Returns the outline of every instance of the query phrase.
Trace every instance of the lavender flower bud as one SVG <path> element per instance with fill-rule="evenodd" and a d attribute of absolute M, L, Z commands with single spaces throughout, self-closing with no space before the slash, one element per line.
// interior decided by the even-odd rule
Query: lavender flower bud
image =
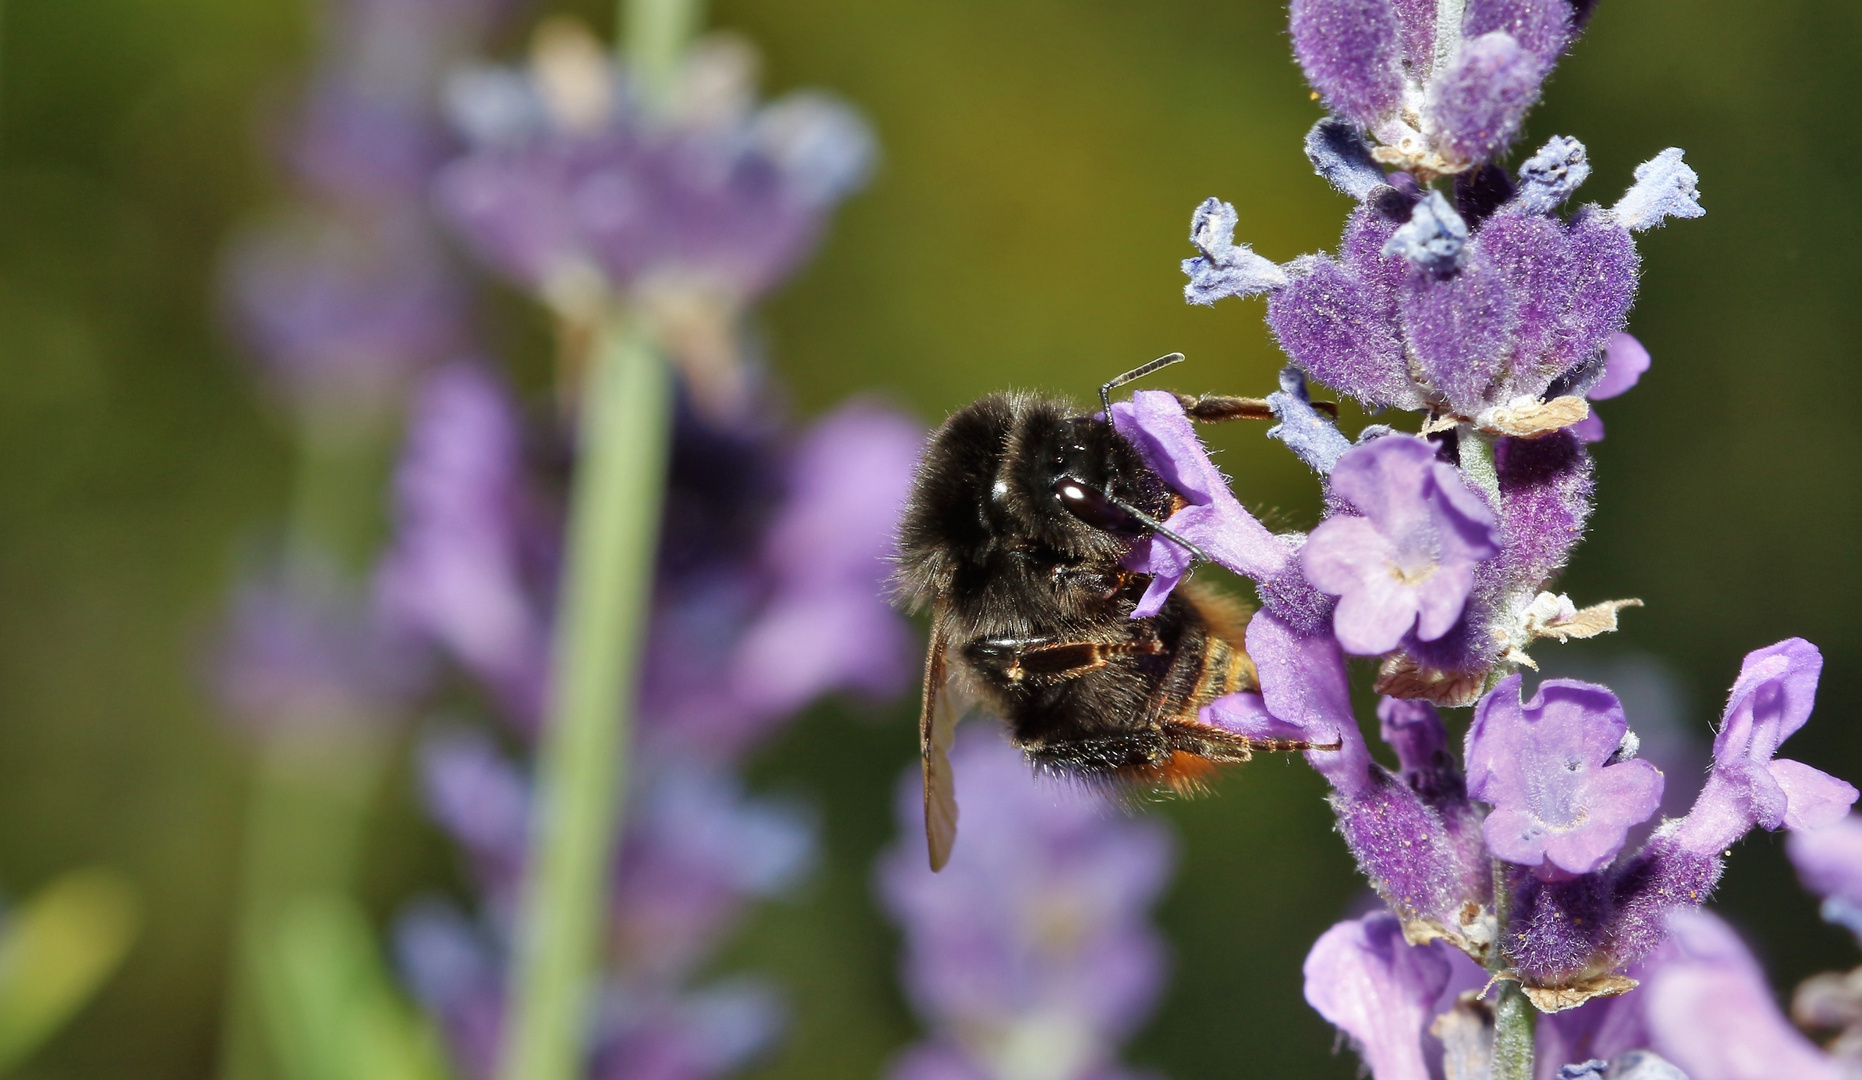
<path fill-rule="evenodd" d="M 1527 110 L 1536 101 L 1547 67 L 1546 62 L 1501 30 L 1465 40 L 1444 70 L 1431 81 L 1424 119 L 1440 150 L 1452 159 L 1467 164 L 1486 162 L 1502 154 L 1515 136 Z"/>
<path fill-rule="evenodd" d="M 1298 368 L 1290 365 L 1282 369 L 1279 378 L 1281 389 L 1267 397 L 1269 406 L 1279 423 L 1266 432 L 1267 437 L 1282 441 L 1302 461 L 1321 475 L 1329 474 L 1338 460 L 1352 445 L 1339 430 L 1335 420 L 1321 413 L 1311 405 L 1304 379 Z"/>
<path fill-rule="evenodd" d="M 1247 297 L 1271 291 L 1286 284 L 1289 278 L 1280 267 L 1252 251 L 1248 245 L 1233 243 L 1233 234 L 1238 222 L 1238 213 L 1232 205 L 1210 197 L 1199 206 L 1193 216 L 1190 242 L 1203 254 L 1182 261 L 1182 270 L 1191 280 L 1185 287 L 1185 299 L 1191 303 L 1209 305 L 1224 297 Z"/>
<path fill-rule="evenodd" d="M 1509 208 L 1525 214 L 1543 215 L 1555 212 L 1588 177 L 1591 171 L 1585 147 L 1574 138 L 1555 136 L 1518 168 L 1516 179 L 1516 193 Z"/>
<path fill-rule="evenodd" d="M 1340 191 L 1361 202 L 1369 201 L 1378 190 L 1389 187 L 1386 175 L 1371 157 L 1371 149 L 1361 133 L 1350 124 L 1333 117 L 1328 117 L 1316 122 L 1305 138 L 1305 151 L 1316 172 Z"/>
<path fill-rule="evenodd" d="M 1381 251 L 1385 256 L 1400 256 L 1427 272 L 1440 277 L 1451 275 L 1461 267 L 1469 232 L 1466 223 L 1441 193 L 1431 190 L 1426 197 L 1415 205 L 1407 222 L 1392 233 Z"/>
<path fill-rule="evenodd" d="M 1293 0 L 1290 11 L 1294 52 L 1311 85 L 1321 95 L 1330 111 L 1365 128 L 1395 109 L 1403 89 L 1403 75 L 1399 65 L 1400 36 L 1398 24 L 1387 0 Z"/>
<path fill-rule="evenodd" d="M 1660 225 L 1669 217 L 1692 218 L 1703 216 L 1706 211 L 1699 203 L 1698 174 L 1683 162 L 1684 151 L 1679 148 L 1668 148 L 1634 170 L 1635 182 L 1610 212 L 1617 222 L 1630 231 L 1639 231 Z"/>

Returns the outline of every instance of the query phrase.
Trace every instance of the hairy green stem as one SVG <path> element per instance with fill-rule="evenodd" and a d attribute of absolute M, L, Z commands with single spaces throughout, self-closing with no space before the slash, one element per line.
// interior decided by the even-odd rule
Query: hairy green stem
<path fill-rule="evenodd" d="M 1494 1006 L 1495 1026 L 1491 1080 L 1532 1080 L 1534 1072 L 1534 1045 L 1537 1011 L 1516 978 L 1500 978 L 1498 998 Z M 1495 941 L 1488 955 L 1487 970 L 1497 976 L 1507 972 L 1508 963 L 1504 948 L 1510 919 L 1510 895 L 1505 862 L 1495 859 L 1492 864 L 1494 906 L 1497 928 Z"/>
<path fill-rule="evenodd" d="M 539 753 L 538 804 L 526 891 L 520 912 L 510 1025 L 501 1075 L 506 1080 L 570 1080 L 579 1075 L 587 1009 L 600 946 L 607 869 L 624 802 L 626 754 L 652 581 L 666 464 L 672 386 L 668 365 L 635 320 L 614 319 L 599 332 L 585 388 L 552 682 L 552 708 Z"/>

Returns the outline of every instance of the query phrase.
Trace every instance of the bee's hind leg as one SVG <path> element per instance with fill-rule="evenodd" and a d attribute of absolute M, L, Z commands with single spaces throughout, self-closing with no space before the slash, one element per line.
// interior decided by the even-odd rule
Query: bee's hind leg
<path fill-rule="evenodd" d="M 1176 397 L 1190 419 L 1201 422 L 1223 422 L 1235 420 L 1271 420 L 1275 418 L 1266 399 L 1213 394 L 1191 395 L 1177 393 Z M 1314 408 L 1337 418 L 1337 403 L 1321 401 L 1312 403 Z"/>

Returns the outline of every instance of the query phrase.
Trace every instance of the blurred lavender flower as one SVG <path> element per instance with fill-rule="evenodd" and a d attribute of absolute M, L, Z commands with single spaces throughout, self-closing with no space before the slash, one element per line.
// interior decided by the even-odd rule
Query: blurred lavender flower
<path fill-rule="evenodd" d="M 241 583 L 234 596 L 232 610 L 214 661 L 212 679 L 221 707 L 230 718 L 256 734 L 303 738 L 369 729 L 404 714 L 421 688 L 421 658 L 413 643 L 393 632 L 327 561 L 300 557 L 290 566 L 271 566 Z"/>
<path fill-rule="evenodd" d="M 974 836 L 939 875 L 928 870 L 922 841 L 922 799 L 917 768 L 900 782 L 896 804 L 902 838 L 884 854 L 877 872 L 882 901 L 906 932 L 905 982 L 909 996 L 931 1029 L 930 1039 L 911 1048 L 891 1066 L 893 1080 L 1109 1080 L 1126 1075 L 1115 1061 L 1116 1045 L 1141 1026 L 1160 992 L 1165 962 L 1162 940 L 1143 916 L 1166 882 L 1172 861 L 1169 837 L 1157 824 L 1118 819 L 1096 795 L 1032 779 L 1019 753 L 988 732 L 971 729 L 958 738 L 951 759 L 964 787 L 963 809 Z"/>

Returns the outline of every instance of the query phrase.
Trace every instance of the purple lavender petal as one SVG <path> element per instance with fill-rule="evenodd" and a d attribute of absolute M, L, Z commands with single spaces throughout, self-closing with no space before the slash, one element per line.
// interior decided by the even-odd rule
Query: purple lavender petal
<path fill-rule="evenodd" d="M 1383 170 L 1372 158 L 1370 145 L 1355 127 L 1334 117 L 1326 117 L 1315 123 L 1305 138 L 1305 152 L 1315 171 L 1340 191 L 1361 202 L 1368 200 L 1380 190 L 1389 186 Z"/>
<path fill-rule="evenodd" d="M 1505 31 L 1525 50 L 1533 54 L 1548 68 L 1563 52 L 1571 39 L 1573 14 L 1570 0 L 1468 0 L 1462 32 L 1467 38 L 1476 38 L 1495 31 Z"/>
<path fill-rule="evenodd" d="M 1168 529 L 1201 548 L 1213 561 L 1252 579 L 1271 577 L 1289 563 L 1289 550 L 1237 502 L 1225 479 L 1210 460 L 1176 396 L 1163 391 L 1139 391 L 1128 401 L 1113 404 L 1113 427 L 1139 451 L 1140 457 L 1189 503 L 1165 522 Z M 1133 617 L 1154 615 L 1189 564 L 1188 552 L 1159 536 L 1140 541 L 1124 564 L 1127 568 L 1156 575 Z"/>
<path fill-rule="evenodd" d="M 1587 398 L 1593 401 L 1613 398 L 1633 388 L 1651 365 L 1651 358 L 1646 348 L 1634 337 L 1626 333 L 1618 332 L 1610 335 L 1605 342 L 1605 366 L 1603 375 L 1586 393 Z"/>
<path fill-rule="evenodd" d="M 1659 807 L 1664 778 L 1652 764 L 1639 759 L 1610 763 L 1629 729 L 1620 704 L 1607 688 L 1574 680 L 1546 679 L 1530 702 L 1520 702 L 1521 677 L 1513 674 L 1480 701 L 1467 738 L 1469 797 L 1494 806 L 1482 829 L 1494 856 L 1519 865 L 1556 868 L 1570 874 L 1589 874 L 1609 863 L 1623 846 L 1630 828 L 1648 819 Z"/>
<path fill-rule="evenodd" d="M 1862 935 L 1862 818 L 1845 816 L 1820 829 L 1795 831 L 1786 839 L 1786 849 L 1804 886 L 1823 899 L 1822 912 L 1824 919 Z"/>
<path fill-rule="evenodd" d="M 1275 717 L 1268 711 L 1261 693 L 1239 692 L 1221 697 L 1199 710 L 1198 717 L 1199 722 L 1251 738 L 1260 739 L 1306 739 L 1308 734 L 1301 729 Z"/>
<path fill-rule="evenodd" d="M 1668 217 L 1691 218 L 1703 216 L 1706 211 L 1699 203 L 1698 176 L 1683 160 L 1683 149 L 1670 147 L 1634 170 L 1635 183 L 1610 211 L 1611 217 L 1625 229 L 1638 231 L 1662 225 Z"/>
<path fill-rule="evenodd" d="M 1424 380 L 1458 412 L 1471 416 L 1496 403 L 1497 380 L 1504 368 L 1509 344 L 1518 324 L 1519 298 L 1499 269 L 1477 247 L 1459 273 L 1444 278 L 1419 270 L 1411 274 L 1400 303 L 1402 331 Z"/>
<path fill-rule="evenodd" d="M 922 428 L 897 413 L 856 402 L 821 420 L 798 446 L 788 468 L 788 499 L 767 531 L 762 560 L 777 586 L 766 608 L 744 632 L 732 664 L 731 683 L 737 695 L 755 714 L 784 716 L 822 693 L 847 686 L 877 697 L 895 694 L 911 680 L 913 644 L 909 628 L 891 608 L 888 595 L 889 563 L 898 521 L 924 441 Z"/>
<path fill-rule="evenodd" d="M 1425 440 L 1408 436 L 1388 436 L 1354 448 L 1340 459 L 1331 477 L 1334 494 L 1367 516 L 1361 518 L 1337 515 L 1320 524 L 1301 552 L 1300 564 L 1307 578 L 1321 591 L 1341 597 L 1334 623 L 1341 644 L 1354 653 L 1374 655 L 1394 649 L 1412 628 L 1425 641 L 1442 637 L 1456 622 L 1473 584 L 1473 567 L 1496 551 L 1492 513 L 1468 491 L 1453 468 L 1436 460 L 1433 447 Z"/>
<path fill-rule="evenodd" d="M 1290 25 L 1295 55 L 1313 88 L 1323 97 L 1329 110 L 1365 128 L 1395 109 L 1403 89 L 1403 76 L 1399 66 L 1400 34 L 1398 23 L 1386 0 L 1292 0 Z"/>
<path fill-rule="evenodd" d="M 1677 957 L 1656 970 L 1642 990 L 1653 1049 L 1683 1069 L 1691 1080 L 1770 1080 L 1784 1076 L 1797 1080 L 1841 1080 L 1843 1074 L 1836 1063 L 1792 1027 L 1778 1009 L 1761 969 L 1730 927 L 1705 911 L 1679 911 L 1670 917 L 1669 928 L 1677 947 Z"/>
<path fill-rule="evenodd" d="M 1516 192 L 1509 209 L 1527 215 L 1549 215 L 1555 212 L 1588 177 L 1591 171 L 1585 147 L 1573 137 L 1555 136 L 1518 167 Z"/>
<path fill-rule="evenodd" d="M 1447 744 L 1447 731 L 1435 707 L 1427 702 L 1383 697 L 1377 707 L 1381 737 L 1397 754 L 1401 778 L 1416 793 L 1431 804 L 1465 802 L 1467 794 L 1466 780 Z"/>
<path fill-rule="evenodd" d="M 1450 969 L 1444 948 L 1438 942 L 1414 947 L 1405 942 L 1399 920 L 1383 912 L 1335 925 L 1318 939 L 1303 965 L 1306 1001 L 1348 1036 L 1376 1080 L 1428 1080 L 1431 1074 L 1423 1052 L 1423 1037 L 1433 1017 L 1433 1005 L 1449 979 Z"/>
<path fill-rule="evenodd" d="M 1777 758 L 1768 765 L 1768 772 L 1783 792 L 1786 800 L 1784 827 L 1793 830 L 1813 830 L 1823 828 L 1843 819 L 1858 797 L 1858 790 L 1854 785 L 1797 761 Z"/>
<path fill-rule="evenodd" d="M 503 388 L 475 366 L 455 365 L 436 372 L 421 389 L 410 417 L 406 448 L 396 476 L 397 536 L 378 573 L 377 593 L 391 621 L 445 646 L 496 692 L 520 717 L 533 721 L 540 713 L 547 676 L 548 618 L 532 593 L 549 582 L 532 583 L 526 558 L 527 534 L 539 527 L 522 488 L 519 419 Z"/>
<path fill-rule="evenodd" d="M 1517 133 L 1526 112 L 1537 98 L 1548 64 L 1504 31 L 1495 31 L 1465 40 L 1444 69 L 1431 82 L 1424 123 L 1434 132 L 1438 147 L 1454 159 L 1470 164 L 1488 161 L 1502 154 Z"/>
<path fill-rule="evenodd" d="M 1199 205 L 1193 216 L 1190 241 L 1202 254 L 1182 261 L 1181 269 L 1190 279 L 1184 290 L 1186 302 L 1208 306 L 1222 298 L 1260 295 L 1285 285 L 1289 278 L 1278 265 L 1252 251 L 1248 245 L 1233 243 L 1233 234 L 1239 220 L 1234 206 L 1211 197 Z"/>
<path fill-rule="evenodd" d="M 1246 634 L 1246 649 L 1258 668 L 1262 699 L 1272 717 L 1304 733 L 1301 737 L 1320 743 L 1339 741 L 1340 750 L 1307 752 L 1307 761 L 1342 794 L 1351 797 L 1367 787 L 1374 765 L 1353 717 L 1342 652 L 1330 635 L 1303 637 L 1270 611 L 1260 611 L 1251 618 Z"/>
<path fill-rule="evenodd" d="M 1267 437 L 1281 441 L 1302 461 L 1321 475 L 1329 474 L 1339 459 L 1352 445 L 1338 429 L 1336 421 L 1313 407 L 1308 396 L 1304 377 L 1296 366 L 1283 367 L 1279 377 L 1281 389 L 1267 396 L 1268 405 L 1279 422 L 1266 432 Z"/>

